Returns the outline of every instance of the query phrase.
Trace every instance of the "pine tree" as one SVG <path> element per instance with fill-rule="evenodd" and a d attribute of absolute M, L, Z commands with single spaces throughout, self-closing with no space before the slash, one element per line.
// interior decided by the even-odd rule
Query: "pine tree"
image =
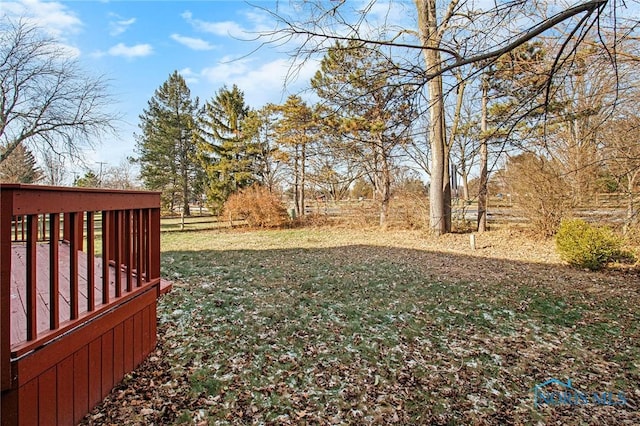
<path fill-rule="evenodd" d="M 243 125 L 249 114 L 250 110 L 244 100 L 244 93 L 234 84 L 230 90 L 225 86 L 220 89 L 213 98 L 204 105 L 203 113 L 199 121 L 199 157 L 208 179 L 207 197 L 210 205 L 214 210 L 218 210 L 230 194 L 255 182 L 254 162 L 260 151 L 259 147 L 255 142 L 252 134 L 244 129 Z"/>
<path fill-rule="evenodd" d="M 157 89 L 140 118 L 140 127 L 142 134 L 137 136 L 137 149 L 140 156 L 135 160 L 140 163 L 142 180 L 146 188 L 154 190 L 162 190 L 163 205 L 172 211 L 180 202 L 183 215 L 190 215 L 189 202 L 195 196 L 193 183 L 197 181 L 200 170 L 196 157 L 195 124 L 198 108 L 198 99 L 193 100 L 184 78 L 175 70 L 167 80 Z"/>
<path fill-rule="evenodd" d="M 277 114 L 274 105 L 268 104 L 260 109 L 250 111 L 244 121 L 244 132 L 248 135 L 252 135 L 252 141 L 257 149 L 257 154 L 253 162 L 253 172 L 259 184 L 267 188 L 270 192 L 279 191 L 283 169 L 288 157 L 278 144 L 275 128 L 275 123 Z"/>
<path fill-rule="evenodd" d="M 313 110 L 298 95 L 291 95 L 284 104 L 273 108 L 281 115 L 275 125 L 275 127 L 278 142 L 289 152 L 288 158 L 293 172 L 293 187 L 295 211 L 298 216 L 305 215 L 305 194 L 307 163 L 309 152 L 309 146 L 313 141 L 318 132 L 317 120 Z"/>
<path fill-rule="evenodd" d="M 85 175 L 76 179 L 73 185 L 77 187 L 92 188 L 96 188 L 100 187 L 100 180 L 98 176 L 92 171 L 87 171 Z"/>
<path fill-rule="evenodd" d="M 36 164 L 36 160 L 32 153 L 21 144 L 15 147 L 13 150 L 0 165 L 0 182 L 11 183 L 34 183 L 39 181 L 43 178 L 43 174 L 40 168 Z M 0 155 L 4 153 L 6 149 L 0 146 Z"/>
<path fill-rule="evenodd" d="M 333 121 L 334 131 L 347 142 L 344 146 L 352 157 L 358 160 L 365 174 L 369 176 L 374 185 L 376 197 L 380 203 L 380 227 L 386 227 L 391 193 L 391 179 L 397 148 L 408 140 L 412 119 L 409 101 L 410 85 L 401 81 L 396 68 L 378 49 L 365 47 L 355 42 L 344 45 L 337 43 L 321 61 L 321 67 L 310 83 L 330 111 L 329 121 Z"/>

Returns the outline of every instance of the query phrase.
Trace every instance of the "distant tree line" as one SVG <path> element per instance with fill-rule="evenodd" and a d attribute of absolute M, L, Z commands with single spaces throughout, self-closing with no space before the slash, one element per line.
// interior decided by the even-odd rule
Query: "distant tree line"
<path fill-rule="evenodd" d="M 416 104 L 417 82 L 401 72 L 379 46 L 337 41 L 327 52 L 310 84 L 318 100 L 313 106 L 293 94 L 281 105 L 268 104 L 256 110 L 246 105 L 243 92 L 236 86 L 220 88 L 208 102 L 193 99 L 184 78 L 176 71 L 158 89 L 140 118 L 141 133 L 137 136 L 138 160 L 146 188 L 162 190 L 165 209 L 189 212 L 189 203 L 204 202 L 217 213 L 230 195 L 255 183 L 289 197 L 297 215 L 305 215 L 305 200 L 319 198 L 330 200 L 367 196 L 379 202 L 380 227 L 386 226 L 393 189 L 407 183 L 406 170 L 413 170 L 412 177 L 432 174 L 424 155 L 431 155 L 425 141 Z M 552 234 L 568 211 L 590 201 L 594 192 L 621 191 L 629 194 L 627 221 L 632 222 L 637 216 L 633 195 L 638 189 L 640 140 L 634 131 L 640 118 L 632 104 L 638 98 L 635 73 L 637 61 L 618 61 L 616 82 L 605 49 L 590 43 L 575 47 L 575 59 L 561 78 L 549 80 L 546 76 L 555 59 L 552 42 L 539 41 L 525 44 L 504 55 L 476 77 L 466 77 L 448 105 L 447 147 L 453 173 L 460 176 L 461 184 L 452 197 L 468 200 L 486 198 L 490 172 L 497 191 L 513 194 L 542 233 Z M 471 175 L 478 176 L 484 168 L 484 182 L 477 176 L 470 190 Z M 624 92 L 615 89 L 621 85 L 626 87 Z M 623 46 L 634 50 L 634 43 Z"/>
<path fill-rule="evenodd" d="M 380 226 L 385 228 L 394 187 L 408 168 L 428 180 L 431 230 L 438 234 L 451 231 L 452 208 L 458 198 L 477 201 L 477 230 L 486 230 L 490 182 L 502 184 L 500 191 L 509 192 L 542 234 L 554 233 L 563 217 L 575 207 L 587 205 L 595 192 L 616 190 L 628 194 L 626 226 L 636 223 L 638 216 L 634 193 L 638 191 L 638 138 L 633 131 L 639 116 L 634 106 L 638 98 L 638 44 L 633 27 L 627 28 L 604 10 L 610 1 L 577 2 L 573 7 L 561 8 L 545 1 L 534 7 L 526 2 L 514 2 L 485 11 L 475 10 L 472 2 L 450 1 L 447 8 L 432 0 L 416 0 L 417 31 L 382 22 L 364 35 L 371 9 L 345 11 L 349 3 L 307 2 L 300 14 L 292 17 L 273 15 L 283 26 L 270 34 L 298 40 L 295 57 L 305 59 L 321 54 L 320 68 L 309 84 L 314 105 L 293 94 L 282 105 L 266 105 L 256 109 L 245 105 L 242 89 L 224 87 L 200 107 L 198 99 L 191 99 L 187 85 L 176 71 L 157 92 L 142 116 L 138 140 L 139 160 L 146 186 L 163 190 L 166 206 L 188 212 L 188 202 L 203 199 L 217 212 L 229 195 L 256 182 L 290 197 L 297 215 L 304 215 L 305 200 L 311 197 L 338 200 L 367 184 L 379 206 Z M 483 30 L 501 40 L 508 31 L 503 24 L 506 15 L 516 20 L 527 15 L 531 26 L 519 29 L 501 45 L 489 41 Z"/>

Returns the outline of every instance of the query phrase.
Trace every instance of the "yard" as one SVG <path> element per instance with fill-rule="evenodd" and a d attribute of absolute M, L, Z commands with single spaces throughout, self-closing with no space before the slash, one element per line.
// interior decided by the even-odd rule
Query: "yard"
<path fill-rule="evenodd" d="M 468 235 L 448 235 L 435 239 L 414 231 L 357 231 L 335 228 L 268 231 L 237 231 L 214 229 L 162 233 L 162 275 L 174 281 L 173 291 L 159 302 L 158 351 L 111 393 L 107 400 L 86 417 L 83 424 L 567 424 L 640 424 L 640 276 L 628 270 L 597 273 L 573 270 L 559 263 L 550 241 L 533 241 L 515 231 L 502 230 L 478 237 L 477 250 L 470 250 Z M 595 403 L 534 406 L 534 386 L 553 378 L 566 382 L 569 378 L 574 389 L 588 395 L 611 392 L 611 405 Z"/>

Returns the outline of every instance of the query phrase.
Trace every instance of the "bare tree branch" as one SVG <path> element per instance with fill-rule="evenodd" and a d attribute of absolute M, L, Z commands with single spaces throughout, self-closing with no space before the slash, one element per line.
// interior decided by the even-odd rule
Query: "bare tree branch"
<path fill-rule="evenodd" d="M 113 130 L 113 122 L 118 118 L 112 113 L 106 112 L 114 100 L 108 94 L 106 80 L 102 77 L 92 77 L 83 71 L 76 60 L 68 55 L 54 40 L 43 36 L 37 28 L 20 21 L 16 23 L 9 21 L 0 26 L 0 144 L 5 148 L 0 157 L 0 164 L 20 145 L 27 144 L 40 150 L 63 151 L 70 156 L 79 156 L 82 146 L 91 146 L 96 136 Z"/>

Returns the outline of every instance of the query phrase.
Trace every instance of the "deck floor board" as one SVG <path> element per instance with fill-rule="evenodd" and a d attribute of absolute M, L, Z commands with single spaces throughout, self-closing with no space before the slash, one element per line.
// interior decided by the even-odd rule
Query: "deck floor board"
<path fill-rule="evenodd" d="M 14 243 L 12 247 L 11 280 L 11 346 L 26 342 L 27 319 L 26 308 L 26 244 Z M 36 317 L 38 335 L 50 329 L 50 273 L 49 264 L 50 248 L 49 243 L 38 243 L 36 253 L 37 312 Z M 59 292 L 58 301 L 60 326 L 69 320 L 71 311 L 70 300 L 70 246 L 66 243 L 60 242 L 58 247 L 59 259 Z M 80 314 L 87 312 L 87 266 L 88 257 L 86 252 L 78 251 L 78 269 L 79 273 L 78 282 L 79 292 L 78 305 Z M 102 306 L 102 258 L 94 257 L 95 266 L 94 271 L 94 299 L 96 308 Z M 109 279 L 109 295 L 110 303 L 118 302 L 115 296 L 115 277 L 116 271 L 114 266 L 110 266 Z M 125 295 L 126 271 L 120 271 L 123 285 L 122 294 Z M 133 286 L 138 286 L 137 277 L 133 274 Z"/>

